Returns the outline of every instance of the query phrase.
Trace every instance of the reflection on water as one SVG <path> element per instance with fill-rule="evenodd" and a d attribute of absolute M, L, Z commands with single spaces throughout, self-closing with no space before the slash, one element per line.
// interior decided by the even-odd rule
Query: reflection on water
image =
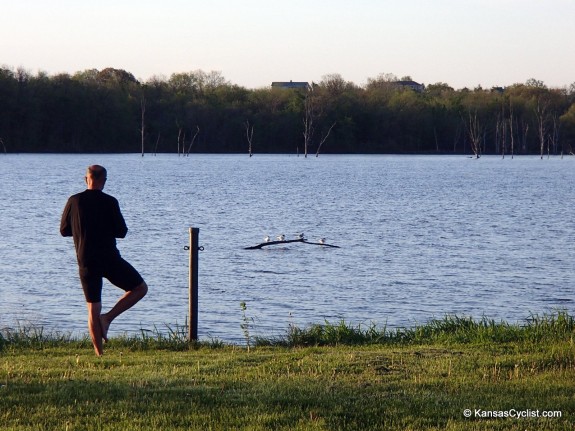
<path fill-rule="evenodd" d="M 574 222 L 572 217 L 575 162 L 573 158 L 543 160 L 517 156 L 514 160 L 486 157 L 476 160 L 458 156 L 327 156 L 307 159 L 288 155 L 194 155 L 188 158 L 166 155 L 143 157 L 131 155 L 0 155 L 1 206 L 0 211 L 0 327 L 13 326 L 19 321 L 38 323 L 49 329 L 85 334 L 86 309 L 78 280 L 72 240 L 58 236 L 60 214 L 68 196 L 84 189 L 83 172 L 88 164 L 98 163 L 108 167 L 109 179 L 105 191 L 118 198 L 130 230 L 126 239 L 118 241 L 122 254 L 139 269 L 151 288 L 146 299 L 115 322 L 110 335 L 185 324 L 187 311 L 188 256 L 184 248 L 188 241 L 188 226 L 200 227 L 200 243 L 206 250 L 200 253 L 200 337 L 234 341 L 242 339 L 240 302 L 247 302 L 247 315 L 254 320 L 253 335 L 282 335 L 290 323 L 299 325 L 344 319 L 355 324 L 373 322 L 390 327 L 410 326 L 449 314 L 519 321 L 534 313 L 552 312 L 557 309 L 573 312 Z M 259 244 L 266 235 L 293 239 L 302 231 L 311 242 L 323 237 L 340 249 L 297 243 L 245 251 L 244 247 Z M 106 283 L 103 307 L 110 307 L 121 292 Z"/>

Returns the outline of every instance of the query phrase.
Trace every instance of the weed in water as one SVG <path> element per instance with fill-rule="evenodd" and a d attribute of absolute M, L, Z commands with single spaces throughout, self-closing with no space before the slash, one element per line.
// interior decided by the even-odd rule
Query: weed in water
<path fill-rule="evenodd" d="M 247 311 L 247 305 L 245 301 L 240 302 L 240 306 L 242 313 L 242 322 L 240 326 L 244 334 L 244 337 L 246 341 L 247 351 L 250 352 L 251 341 L 251 337 L 250 330 L 253 326 L 254 319 L 248 317 L 246 313 Z"/>

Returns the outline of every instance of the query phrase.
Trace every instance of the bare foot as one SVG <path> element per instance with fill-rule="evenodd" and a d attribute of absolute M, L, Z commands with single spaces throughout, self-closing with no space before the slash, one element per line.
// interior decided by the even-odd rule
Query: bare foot
<path fill-rule="evenodd" d="M 107 344 L 108 340 L 107 334 L 111 322 L 108 319 L 106 314 L 102 314 L 101 316 L 100 314 L 100 321 L 102 336 L 103 339 Z"/>

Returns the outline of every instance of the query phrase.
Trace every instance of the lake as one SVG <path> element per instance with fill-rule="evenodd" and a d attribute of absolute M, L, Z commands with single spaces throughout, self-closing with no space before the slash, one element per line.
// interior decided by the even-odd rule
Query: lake
<path fill-rule="evenodd" d="M 419 156 L 370 155 L 323 155 L 318 158 L 289 155 L 170 155 L 0 155 L 0 328 L 38 324 L 46 330 L 86 334 L 86 308 L 78 278 L 73 241 L 59 235 L 60 217 L 68 196 L 84 190 L 84 171 L 89 164 L 102 164 L 109 170 L 105 192 L 117 197 L 129 228 L 127 238 L 117 241 L 121 254 L 141 272 L 150 287 L 148 297 L 113 323 L 110 336 L 185 325 L 188 311 L 188 227 L 200 228 L 199 243 L 205 250 L 199 253 L 199 339 L 243 342 L 241 302 L 245 302 L 253 336 L 283 336 L 291 323 L 300 326 L 327 321 L 406 328 L 450 315 L 521 322 L 533 315 L 563 310 L 574 313 L 575 224 L 572 213 L 574 207 L 575 157 L 511 157 Z M 303 232 L 310 242 L 323 238 L 340 249 L 300 243 L 269 246 L 257 251 L 243 249 L 283 233 L 288 240 Z M 122 292 L 105 281 L 103 307 L 110 308 Z"/>

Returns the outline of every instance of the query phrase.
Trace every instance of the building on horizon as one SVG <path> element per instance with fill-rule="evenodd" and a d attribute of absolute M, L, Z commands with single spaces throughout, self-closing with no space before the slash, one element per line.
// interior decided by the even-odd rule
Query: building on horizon
<path fill-rule="evenodd" d="M 307 82 L 295 82 L 291 80 L 288 82 L 272 82 L 271 86 L 272 88 L 291 89 L 310 91 L 311 87 L 309 83 Z"/>
<path fill-rule="evenodd" d="M 417 92 L 422 92 L 426 89 L 425 88 L 424 84 L 420 84 L 414 81 L 410 80 L 405 80 L 401 81 L 396 81 L 393 83 L 399 87 L 405 88 L 409 88 Z"/>

